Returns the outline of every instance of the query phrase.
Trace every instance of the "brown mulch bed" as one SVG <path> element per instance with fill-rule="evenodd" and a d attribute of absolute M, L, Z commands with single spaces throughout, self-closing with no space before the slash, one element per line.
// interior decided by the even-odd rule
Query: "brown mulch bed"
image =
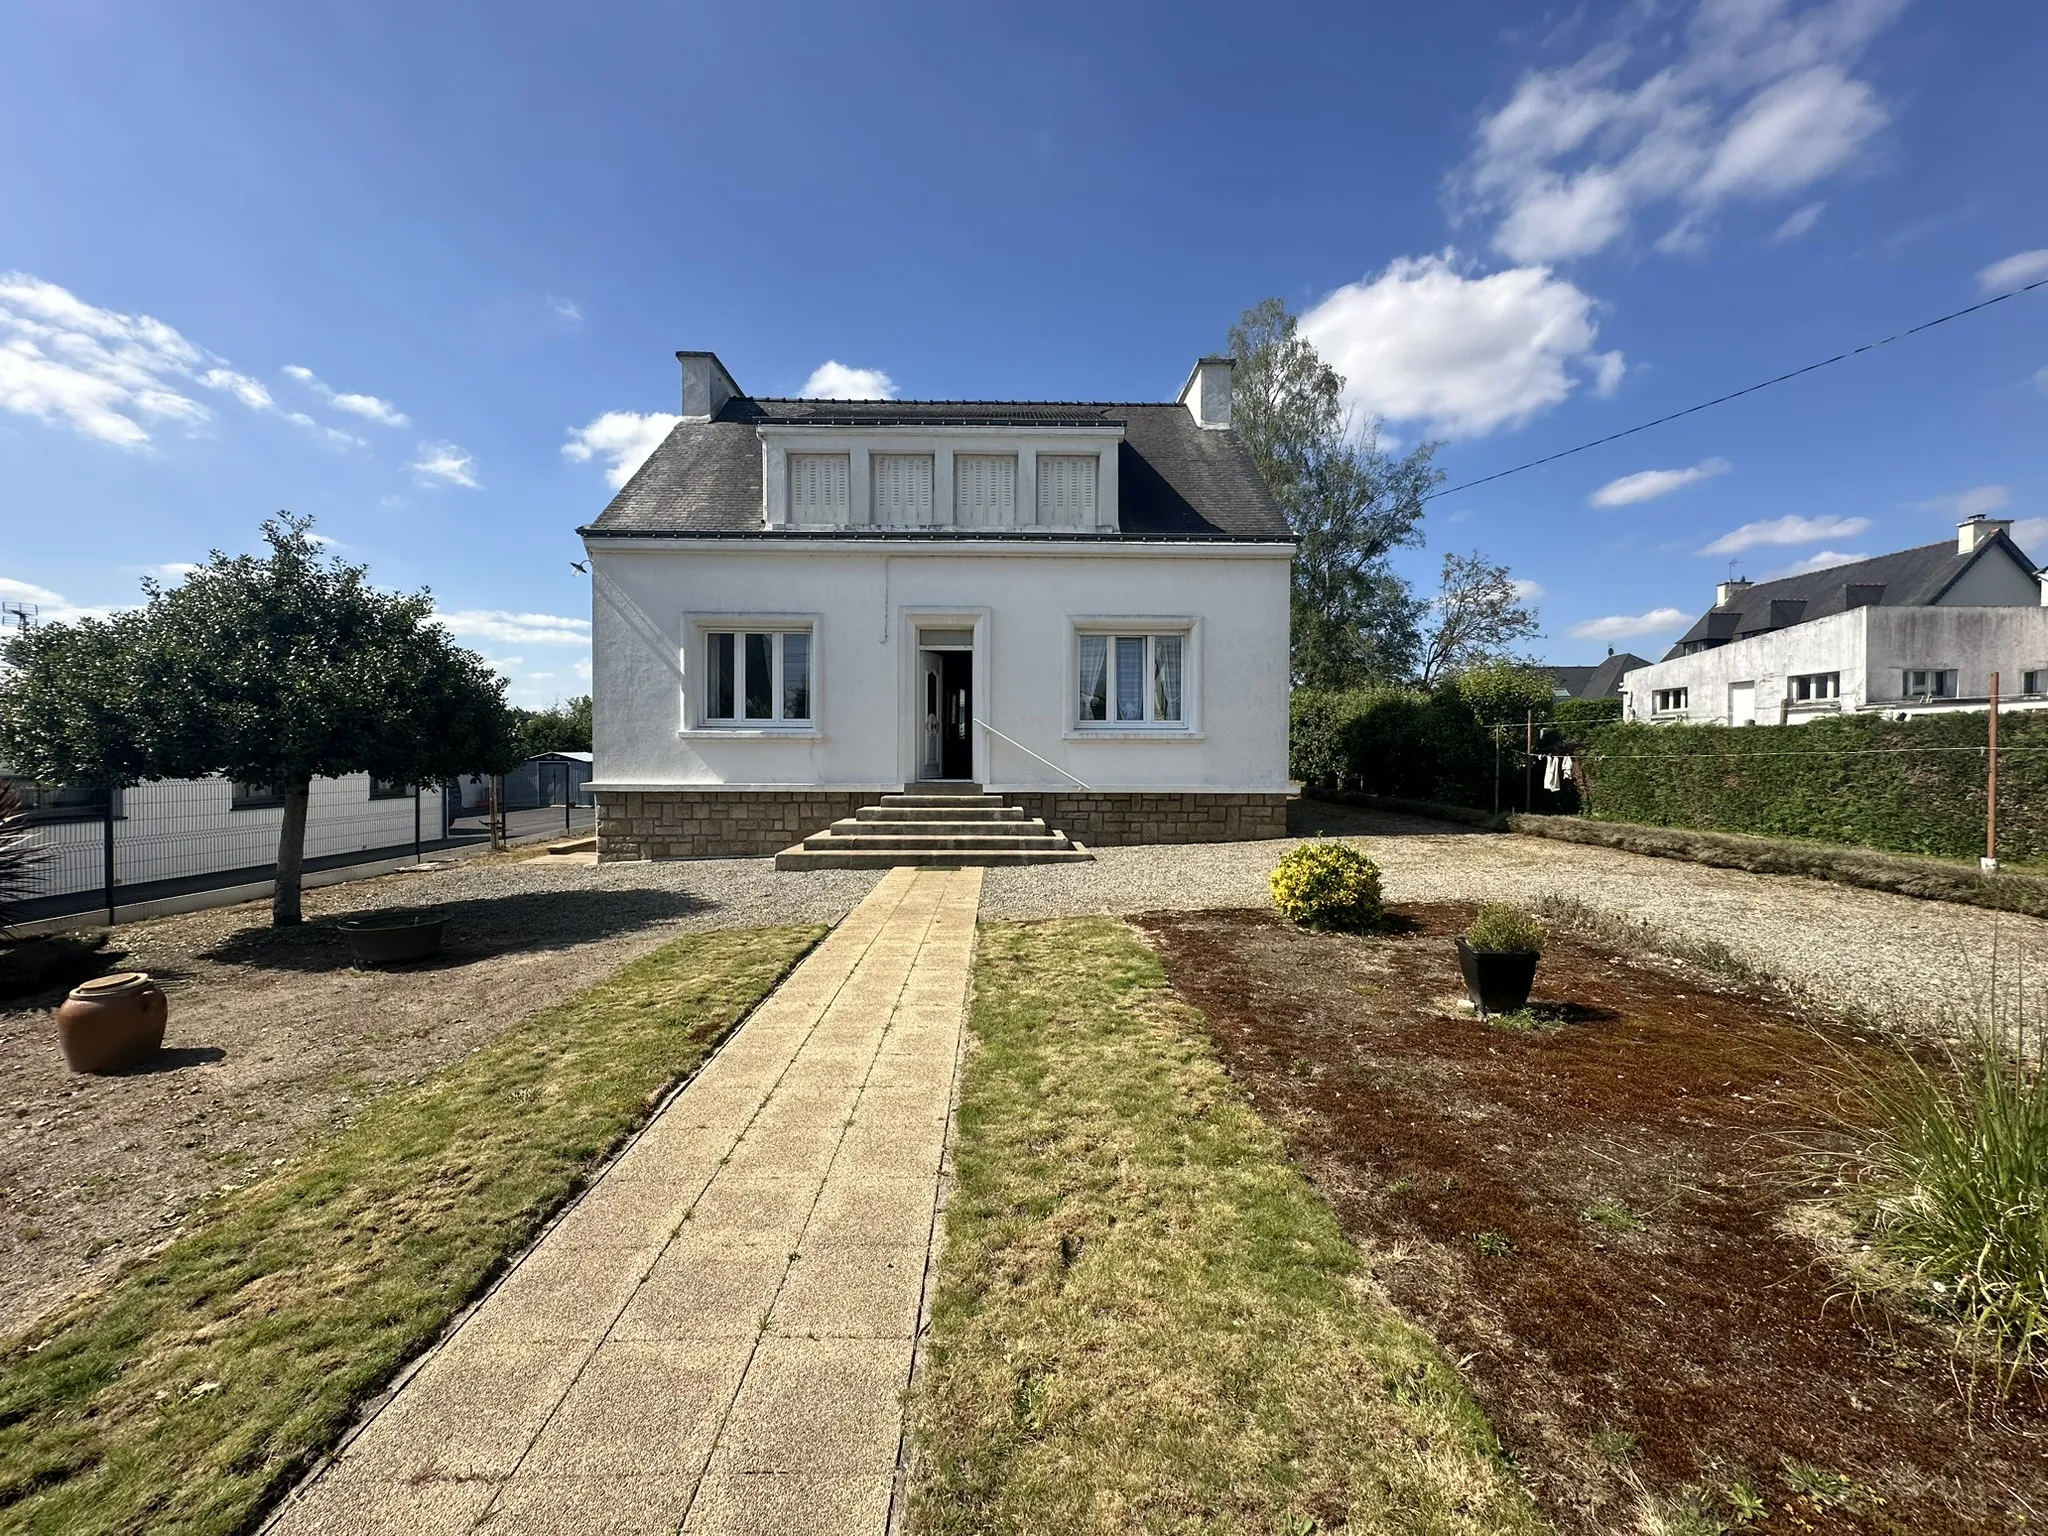
<path fill-rule="evenodd" d="M 1455 1359 L 1550 1517 L 1568 1533 L 1632 1529 L 1645 1508 L 1691 1494 L 1734 1524 L 1729 1492 L 1743 1480 L 1770 1508 L 1751 1531 L 1960 1533 L 2035 1527 L 2048 1507 L 2048 1410 L 2037 1382 L 2001 1406 L 1989 1391 L 1963 1394 L 1945 1333 L 1921 1321 L 1847 1299 L 1838 1262 L 1842 1242 L 1801 1198 L 1787 1171 L 1790 1148 L 1826 1124 L 1841 1054 L 1879 1049 L 1845 1030 L 1800 1017 L 1783 997 L 1652 956 L 1625 956 L 1554 934 L 1535 991 L 1562 1022 L 1538 1032 L 1507 1031 L 1459 1012 L 1463 991 L 1451 942 L 1470 908 L 1416 905 L 1399 911 L 1406 930 L 1381 939 L 1307 933 L 1262 912 L 1155 913 L 1134 919 L 1158 947 L 1175 990 L 1205 1012 L 1225 1060 L 1364 1250 L 1379 1285 Z"/>

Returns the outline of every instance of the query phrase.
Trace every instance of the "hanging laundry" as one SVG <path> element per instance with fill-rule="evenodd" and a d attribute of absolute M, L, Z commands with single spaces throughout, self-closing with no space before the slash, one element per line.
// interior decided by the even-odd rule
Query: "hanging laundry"
<path fill-rule="evenodd" d="M 1563 765 L 1566 760 L 1558 755 L 1544 755 L 1543 786 L 1545 790 L 1554 793 L 1561 790 L 1563 782 Z"/>

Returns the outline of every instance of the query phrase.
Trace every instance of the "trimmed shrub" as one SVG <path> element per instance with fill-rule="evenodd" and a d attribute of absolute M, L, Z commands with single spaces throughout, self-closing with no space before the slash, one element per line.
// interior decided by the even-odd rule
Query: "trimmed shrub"
<path fill-rule="evenodd" d="M 1564 699 L 1555 701 L 1550 713 L 1552 727 L 1567 743 L 1583 741 L 1588 733 L 1600 726 L 1620 722 L 1625 701 L 1620 696 L 1596 699 Z"/>
<path fill-rule="evenodd" d="M 1798 839 L 1949 858 L 1972 859 L 1983 852 L 1986 811 L 1985 711 L 1918 715 L 1902 721 L 1864 712 L 1784 726 L 1749 726 L 1615 724 L 1592 731 L 1582 762 L 1591 815 L 1604 820 Z M 2048 860 L 2048 713 L 2001 715 L 1999 826 L 2001 857 L 2017 862 Z"/>
<path fill-rule="evenodd" d="M 1523 954 L 1541 954 L 1545 934 L 1543 927 L 1533 916 L 1509 904 L 1490 902 L 1481 904 L 1465 934 L 1466 942 L 1473 950 L 1484 953 Z"/>
<path fill-rule="evenodd" d="M 1283 857 L 1273 871 L 1269 881 L 1277 909 L 1290 920 L 1309 927 L 1357 932 L 1374 930 L 1385 921 L 1380 872 L 1374 860 L 1348 844 L 1317 841 L 1297 847 Z"/>

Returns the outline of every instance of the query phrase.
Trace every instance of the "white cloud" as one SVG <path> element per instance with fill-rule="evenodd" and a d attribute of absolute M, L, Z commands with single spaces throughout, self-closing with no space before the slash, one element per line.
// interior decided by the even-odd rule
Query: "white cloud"
<path fill-rule="evenodd" d="M 1568 633 L 1573 639 L 1612 640 L 1636 638 L 1668 631 L 1685 623 L 1690 615 L 1675 608 L 1656 608 L 1640 615 L 1613 615 L 1582 622 L 1571 627 Z"/>
<path fill-rule="evenodd" d="M 368 394 L 338 392 L 307 368 L 294 364 L 283 367 L 282 372 L 318 395 L 333 408 L 395 428 L 402 428 L 410 425 L 408 416 L 387 400 Z"/>
<path fill-rule="evenodd" d="M 0 577 L 0 604 L 22 604 L 37 610 L 33 620 L 35 624 L 72 623 L 84 618 L 106 618 L 117 610 L 111 607 L 81 605 L 48 588 L 12 578 Z M 0 613 L 0 631 L 12 634 L 15 621 L 13 613 Z"/>
<path fill-rule="evenodd" d="M 682 418 L 669 413 L 605 412 L 581 428 L 571 428 L 560 452 L 568 459 L 581 463 L 599 455 L 609 460 L 605 479 L 614 488 L 621 488 Z"/>
<path fill-rule="evenodd" d="M 1794 12 L 1789 0 L 1700 0 L 1673 45 L 1660 33 L 1666 11 L 1639 6 L 1628 25 L 1650 35 L 1642 42 L 1625 31 L 1568 66 L 1525 74 L 1509 101 L 1480 123 L 1473 154 L 1452 185 L 1467 210 L 1495 218 L 1494 247 L 1517 263 L 1550 262 L 1593 254 L 1629 234 L 1637 216 L 1660 205 L 1675 210 L 1679 219 L 1658 243 L 1665 250 L 1697 249 L 1713 211 L 1729 200 L 1770 198 L 1804 189 L 1846 168 L 1888 120 L 1888 110 L 1870 86 L 1848 73 L 1867 42 L 1897 15 L 1904 0 L 1835 0 Z"/>
<path fill-rule="evenodd" d="M 516 645 L 589 645 L 592 626 L 588 620 L 537 613 L 519 613 L 497 610 L 462 610 L 436 614 L 434 619 L 452 634 L 460 638 Z M 503 659 L 514 663 L 524 660 L 520 656 Z"/>
<path fill-rule="evenodd" d="M 1977 277 L 1981 289 L 1986 292 L 1997 292 L 2023 285 L 2048 276 L 2048 247 L 2017 253 L 1985 267 L 1978 272 Z"/>
<path fill-rule="evenodd" d="M 195 386 L 228 394 L 253 410 L 276 409 L 264 387 L 154 317 L 127 314 L 90 305 L 62 287 L 24 272 L 0 273 L 0 409 L 67 426 L 87 437 L 122 447 L 147 448 L 153 427 L 164 422 L 196 428 L 211 419 L 211 410 L 184 391 Z"/>
<path fill-rule="evenodd" d="M 1787 515 L 1772 520 L 1747 523 L 1700 548 L 1696 553 L 1700 555 L 1729 555 L 1762 545 L 1781 546 L 1812 542 L 1825 539 L 1854 537 L 1868 530 L 1871 525 L 1866 517 L 1803 517 Z"/>
<path fill-rule="evenodd" d="M 1686 468 L 1647 470 L 1618 478 L 1600 487 L 1588 497 L 1588 505 L 1596 507 L 1615 507 L 1635 504 L 1659 498 L 1695 483 L 1727 473 L 1731 467 L 1727 460 L 1716 457 Z"/>
<path fill-rule="evenodd" d="M 558 318 L 571 325 L 580 324 L 583 318 L 581 308 L 572 300 L 551 295 L 547 299 L 549 307 Z"/>
<path fill-rule="evenodd" d="M 854 367 L 830 359 L 816 368 L 799 391 L 800 397 L 839 400 L 894 399 L 898 389 L 890 376 L 882 370 Z"/>
<path fill-rule="evenodd" d="M 1618 349 L 1604 353 L 1590 354 L 1586 360 L 1595 366 L 1595 393 L 1602 397 L 1610 397 L 1617 391 L 1626 371 L 1626 364 L 1622 353 Z"/>
<path fill-rule="evenodd" d="M 1762 579 L 1768 581 L 1848 564 L 1871 558 L 1864 553 L 1823 550 L 1790 565 L 1767 572 Z"/>
<path fill-rule="evenodd" d="M 186 577 L 202 569 L 201 565 L 191 562 L 170 562 L 143 567 L 142 574 L 146 576 L 167 584 L 179 583 Z"/>
<path fill-rule="evenodd" d="M 418 455 L 409 467 L 415 471 L 423 484 L 434 485 L 445 484 L 477 489 L 478 483 L 474 476 L 474 458 L 456 444 L 445 442 L 421 442 L 418 447 Z"/>
<path fill-rule="evenodd" d="M 1563 401 L 1578 384 L 1571 365 L 1591 366 L 1601 381 L 1617 380 L 1623 364 L 1618 353 L 1595 354 L 1594 299 L 1541 266 L 1520 267 L 1473 279 L 1455 268 L 1456 252 L 1441 255 L 1398 258 L 1376 277 L 1339 288 L 1301 316 L 1300 332 L 1345 379 L 1344 403 L 1357 414 L 1397 419 L 1424 419 L 1431 433 L 1451 437 L 1481 436 L 1505 424 L 1521 425 L 1534 413 Z"/>
<path fill-rule="evenodd" d="M 1546 590 L 1541 584 L 1531 579 L 1514 579 L 1512 585 L 1515 596 L 1520 600 L 1527 601 L 1546 596 Z"/>
<path fill-rule="evenodd" d="M 1948 513 L 1960 520 L 2001 510 L 2010 504 L 2008 488 L 2001 484 L 1986 484 L 1955 493 L 1908 504 L 1910 510 Z"/>
<path fill-rule="evenodd" d="M 1826 206 L 1825 201 L 1815 201 L 1802 206 L 1786 218 L 1774 233 L 1773 241 L 1784 242 L 1796 239 L 1811 231 L 1816 225 Z"/>
<path fill-rule="evenodd" d="M 2048 365 L 2044 365 L 2034 376 L 2034 382 L 2037 388 L 2044 393 L 2048 393 Z"/>

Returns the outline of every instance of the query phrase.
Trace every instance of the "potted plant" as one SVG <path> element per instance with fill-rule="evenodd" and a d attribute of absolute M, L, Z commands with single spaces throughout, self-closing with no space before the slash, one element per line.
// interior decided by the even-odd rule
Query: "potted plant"
<path fill-rule="evenodd" d="M 1483 1015 L 1514 1012 L 1527 1004 L 1545 935 L 1540 924 L 1527 913 L 1504 903 L 1483 903 L 1465 933 L 1456 940 L 1462 974 L 1473 1006 Z"/>
<path fill-rule="evenodd" d="M 438 913 L 392 909 L 342 921 L 339 925 L 349 942 L 355 963 L 360 966 L 379 966 L 406 963 L 431 958 L 441 950 L 446 918 Z"/>

